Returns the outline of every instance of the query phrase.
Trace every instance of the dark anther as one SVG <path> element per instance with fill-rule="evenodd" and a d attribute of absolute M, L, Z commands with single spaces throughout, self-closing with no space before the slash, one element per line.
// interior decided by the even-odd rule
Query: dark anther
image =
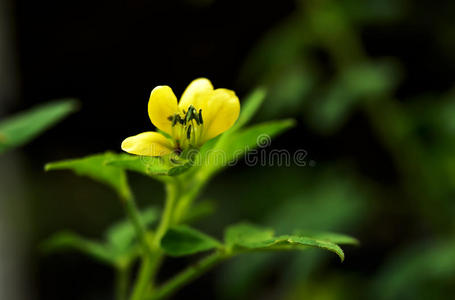
<path fill-rule="evenodd" d="M 173 128 L 176 124 L 178 120 L 178 117 L 180 116 L 176 115 L 172 118 L 172 126 Z"/>
<path fill-rule="evenodd" d="M 194 115 L 194 108 L 191 104 L 190 107 L 189 106 L 188 111 L 185 117 L 185 119 L 186 123 L 190 122 L 193 117 L 194 119 L 193 113 Z"/>
<path fill-rule="evenodd" d="M 167 119 L 170 121 L 173 121 L 174 117 L 173 116 L 169 116 Z"/>
<path fill-rule="evenodd" d="M 187 133 L 187 139 L 190 139 L 191 135 L 191 124 L 188 128 Z"/>
<path fill-rule="evenodd" d="M 199 123 L 202 124 L 203 124 L 202 113 L 202 109 L 200 109 L 199 112 L 198 117 L 199 115 Z"/>

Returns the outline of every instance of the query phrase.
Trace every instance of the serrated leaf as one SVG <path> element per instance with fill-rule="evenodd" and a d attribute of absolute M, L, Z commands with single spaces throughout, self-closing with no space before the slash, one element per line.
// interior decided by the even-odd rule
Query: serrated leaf
<path fill-rule="evenodd" d="M 52 253 L 66 251 L 75 251 L 84 253 L 91 257 L 97 259 L 98 261 L 112 265 L 116 262 L 116 256 L 114 252 L 108 247 L 104 244 L 86 239 L 74 233 L 70 232 L 61 232 L 55 234 L 44 242 L 41 246 L 41 250 L 47 253 Z"/>
<path fill-rule="evenodd" d="M 4 120 L 0 121 L 0 153 L 5 151 L 11 148 L 21 146 L 62 119 L 67 115 L 76 109 L 76 101 L 71 99 L 53 102 L 38 106 L 27 111 L 25 111 Z"/>
<path fill-rule="evenodd" d="M 116 154 L 109 152 L 92 155 L 83 158 L 73 159 L 50 163 L 46 164 L 45 169 L 46 171 L 53 170 L 71 170 L 81 176 L 86 176 L 92 179 L 106 184 L 118 192 L 122 197 L 130 197 L 130 192 L 125 172 L 121 168 L 109 165 L 106 162 L 116 157 Z"/>
<path fill-rule="evenodd" d="M 295 250 L 304 249 L 307 247 L 314 247 L 324 249 L 333 252 L 339 256 L 342 261 L 344 260 L 344 254 L 341 248 L 336 244 L 326 240 L 320 240 L 310 237 L 291 235 L 284 235 L 275 237 L 272 229 L 261 227 L 247 223 L 241 223 L 228 227 L 225 233 L 225 240 L 226 246 L 234 252 L 238 251 L 267 250 Z"/>
<path fill-rule="evenodd" d="M 218 241 L 211 237 L 197 230 L 185 225 L 180 225 L 169 229 L 164 236 L 161 241 L 161 246 L 164 251 L 169 255 L 174 256 L 182 256 L 194 254 L 200 252 L 209 250 L 217 248 L 221 245 Z"/>
<path fill-rule="evenodd" d="M 113 225 L 108 229 L 106 233 L 106 237 L 107 241 L 111 248 L 115 249 L 118 251 L 122 251 L 130 247 L 136 236 L 136 232 L 133 226 L 129 220 L 123 220 Z M 140 218 L 142 222 L 145 226 L 149 226 L 159 219 L 159 210 L 154 207 L 150 207 L 140 212 Z"/>

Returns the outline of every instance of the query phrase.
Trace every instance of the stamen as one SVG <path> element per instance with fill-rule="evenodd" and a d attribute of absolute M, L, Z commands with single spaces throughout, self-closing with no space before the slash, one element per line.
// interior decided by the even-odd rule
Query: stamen
<path fill-rule="evenodd" d="M 199 123 L 202 124 L 203 124 L 202 113 L 202 109 L 199 109 Z"/>
<path fill-rule="evenodd" d="M 192 126 L 190 124 L 187 131 L 187 139 L 190 139 L 191 135 L 191 130 Z"/>
<path fill-rule="evenodd" d="M 195 110 L 193 106 L 191 104 L 190 107 L 189 106 L 188 111 L 185 118 L 186 123 L 189 123 L 194 117 L 194 110 Z"/>
<path fill-rule="evenodd" d="M 180 118 L 179 115 L 174 115 L 173 119 L 172 120 L 172 126 L 173 128 L 176 124 L 179 118 Z"/>

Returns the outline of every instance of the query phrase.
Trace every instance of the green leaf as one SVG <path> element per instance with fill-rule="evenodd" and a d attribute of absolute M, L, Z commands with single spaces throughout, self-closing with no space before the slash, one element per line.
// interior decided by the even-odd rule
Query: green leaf
<path fill-rule="evenodd" d="M 106 161 L 107 165 L 115 166 L 121 168 L 132 171 L 144 174 L 149 176 L 152 175 L 166 175 L 169 170 L 169 167 L 165 165 L 160 157 L 154 157 L 138 156 L 126 154 L 119 154 Z"/>
<path fill-rule="evenodd" d="M 53 170 L 61 170 L 65 169 L 74 171 L 78 175 L 85 176 L 108 185 L 116 191 L 123 197 L 130 197 L 130 192 L 125 172 L 120 168 L 106 164 L 106 162 L 111 160 L 117 156 L 116 154 L 109 152 L 93 155 L 82 158 L 60 161 L 46 164 L 45 169 L 46 171 Z"/>
<path fill-rule="evenodd" d="M 293 234 L 300 236 L 310 237 L 316 239 L 320 240 L 329 241 L 329 242 L 343 245 L 359 245 L 359 241 L 355 238 L 347 235 L 337 233 L 327 232 L 308 231 L 304 230 L 298 230 Z"/>
<path fill-rule="evenodd" d="M 246 123 L 247 124 L 256 113 L 263 103 L 266 96 L 266 90 L 263 88 L 258 88 L 252 92 L 246 99 L 244 103 L 242 103 L 240 115 L 232 130 L 236 130 L 243 127 Z"/>
<path fill-rule="evenodd" d="M 169 229 L 164 236 L 161 241 L 161 246 L 165 252 L 169 255 L 174 256 L 183 256 L 193 254 L 200 252 L 209 250 L 220 247 L 221 245 L 218 241 L 211 237 L 201 232 L 190 227 L 184 225 L 180 225 Z"/>
<path fill-rule="evenodd" d="M 188 170 L 192 165 L 192 161 L 181 157 L 177 157 L 173 154 L 160 157 L 137 156 L 125 154 L 119 154 L 107 161 L 107 165 L 115 166 L 127 170 L 136 172 L 159 179 L 166 180 L 162 177 L 157 176 L 163 175 L 176 176 Z"/>
<path fill-rule="evenodd" d="M 216 208 L 216 206 L 214 202 L 213 201 L 209 201 L 205 200 L 207 201 L 201 201 L 193 205 L 189 211 L 185 214 L 181 222 L 184 223 L 190 223 L 194 221 L 213 214 Z"/>
<path fill-rule="evenodd" d="M 247 223 L 239 223 L 228 227 L 225 233 L 225 244 L 229 247 L 239 246 L 249 248 L 255 248 L 269 241 L 273 240 L 274 232 L 272 229 L 257 226 Z"/>
<path fill-rule="evenodd" d="M 66 251 L 72 251 L 70 250 L 81 252 L 87 254 L 87 255 L 96 259 L 101 262 L 111 265 L 115 264 L 116 260 L 115 253 L 108 247 L 104 244 L 86 239 L 74 233 L 70 232 L 62 232 L 55 234 L 44 242 L 41 246 L 41 250 L 46 253 L 50 253 Z"/>
<path fill-rule="evenodd" d="M 136 232 L 133 226 L 129 220 L 123 220 L 113 225 L 107 230 L 106 234 L 106 238 L 109 245 L 114 249 L 119 251 L 123 251 L 131 246 L 136 236 Z M 140 212 L 140 217 L 141 221 L 145 226 L 149 226 L 159 219 L 159 210 L 154 207 L 150 207 Z"/>
<path fill-rule="evenodd" d="M 76 109 L 76 101 L 71 99 L 53 102 L 38 106 L 29 110 L 16 115 L 0 122 L 0 153 L 1 153 L 11 148 L 20 146 L 26 143 L 62 119 L 67 115 Z"/>
<path fill-rule="evenodd" d="M 339 256 L 342 262 L 344 259 L 344 254 L 342 250 L 338 245 L 326 240 L 320 240 L 315 238 L 295 235 L 283 235 L 275 237 L 273 230 L 256 226 L 246 223 L 241 223 L 228 227 L 225 233 L 225 240 L 227 248 L 235 253 L 236 251 L 269 250 L 300 250 L 312 247 L 323 249 L 333 252 Z"/>
<path fill-rule="evenodd" d="M 286 119 L 284 120 L 274 121 L 261 123 L 235 132 L 227 136 L 226 138 L 223 136 L 214 147 L 199 156 L 201 166 L 206 168 L 207 173 L 213 172 L 240 158 L 245 152 L 252 150 L 259 146 L 267 146 L 261 143 L 265 142 L 267 143 L 271 142 L 271 138 L 287 130 L 295 125 L 295 121 L 291 119 Z"/>

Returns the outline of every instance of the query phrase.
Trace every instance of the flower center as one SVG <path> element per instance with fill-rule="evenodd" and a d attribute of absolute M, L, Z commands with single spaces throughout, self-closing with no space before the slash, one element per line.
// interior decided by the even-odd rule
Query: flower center
<path fill-rule="evenodd" d="M 199 146 L 199 142 L 202 130 L 203 119 L 202 116 L 202 109 L 197 110 L 193 105 L 190 105 L 187 111 L 183 110 L 183 116 L 177 113 L 168 117 L 168 119 L 172 124 L 172 136 L 176 143 L 176 151 L 180 152 L 190 146 Z"/>

